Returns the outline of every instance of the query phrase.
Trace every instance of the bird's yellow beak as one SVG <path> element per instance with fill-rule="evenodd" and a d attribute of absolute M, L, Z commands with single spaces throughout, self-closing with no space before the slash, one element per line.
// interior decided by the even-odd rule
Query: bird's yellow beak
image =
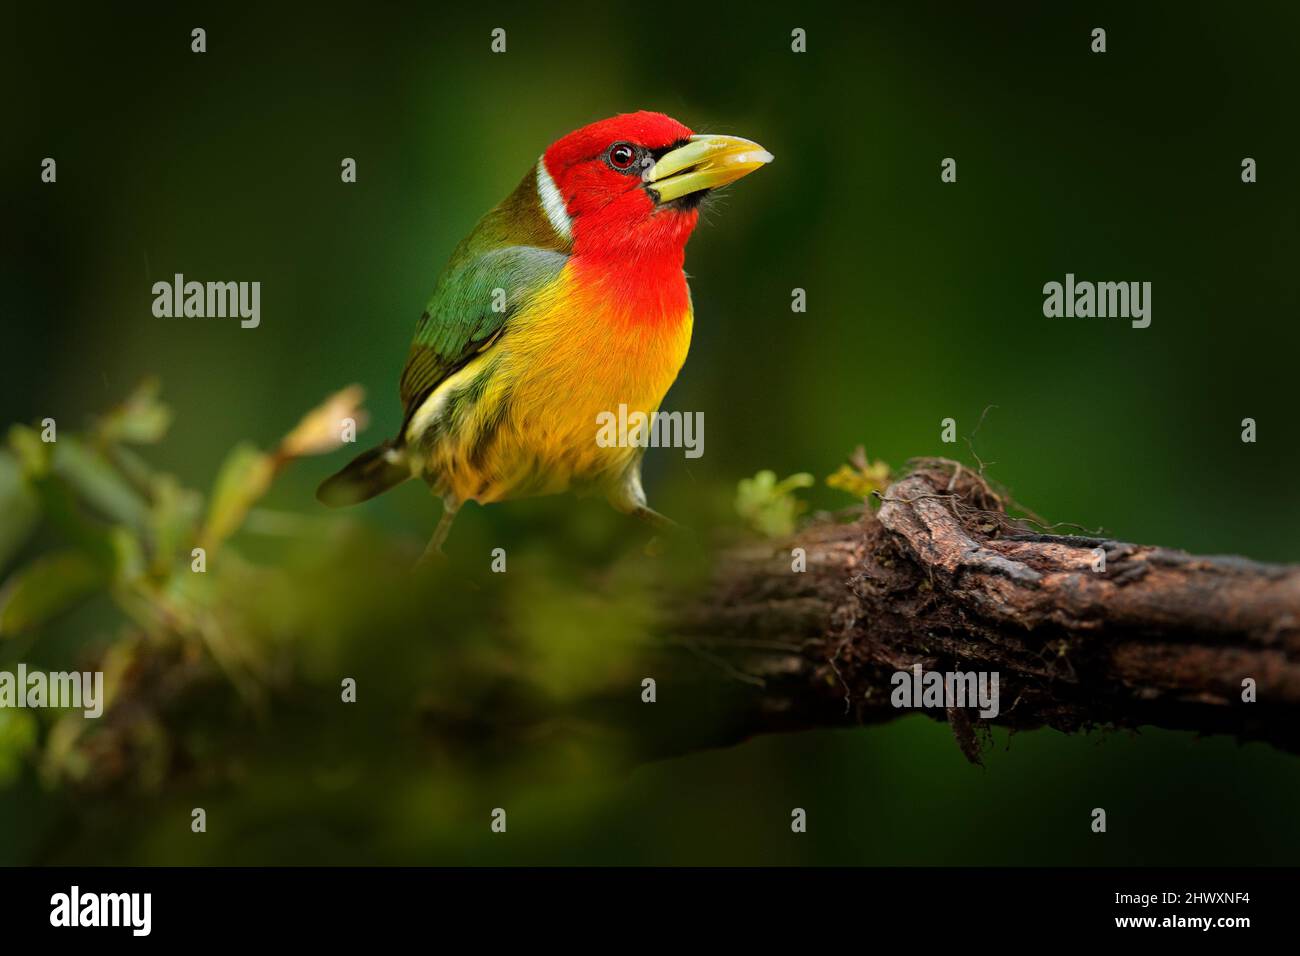
<path fill-rule="evenodd" d="M 758 144 L 738 137 L 719 135 L 698 135 L 690 137 L 688 144 L 663 155 L 642 177 L 646 185 L 657 194 L 659 202 L 666 202 L 698 191 L 715 188 L 735 181 L 773 160 L 773 155 Z"/>

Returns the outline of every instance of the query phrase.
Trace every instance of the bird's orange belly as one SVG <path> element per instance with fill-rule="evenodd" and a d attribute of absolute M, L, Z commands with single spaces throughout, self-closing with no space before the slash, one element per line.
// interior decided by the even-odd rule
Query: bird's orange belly
<path fill-rule="evenodd" d="M 619 482 L 644 449 L 598 441 L 602 413 L 655 412 L 679 372 L 688 351 L 693 320 L 688 297 L 676 314 L 630 314 L 627 308 L 563 278 L 554 293 L 520 316 L 492 350 L 475 361 L 469 380 L 485 376 L 472 408 L 461 409 L 458 427 L 447 429 L 429 464 L 440 477 L 443 492 L 483 503 L 518 497 L 552 494 L 569 491 L 604 493 Z"/>

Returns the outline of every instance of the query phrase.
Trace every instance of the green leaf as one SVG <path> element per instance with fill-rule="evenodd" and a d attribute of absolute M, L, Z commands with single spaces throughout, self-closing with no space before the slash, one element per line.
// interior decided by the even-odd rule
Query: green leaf
<path fill-rule="evenodd" d="M 0 636 L 7 636 L 26 631 L 48 621 L 107 584 L 111 577 L 110 569 L 82 551 L 66 550 L 43 556 L 15 573 L 0 591 Z"/>
<path fill-rule="evenodd" d="M 0 449 L 0 568 L 4 567 L 27 541 L 38 523 L 40 512 L 39 499 L 24 477 L 22 469 L 16 456 L 8 450 Z"/>
<path fill-rule="evenodd" d="M 156 443 L 165 435 L 172 420 L 172 413 L 169 407 L 159 400 L 160 384 L 156 378 L 150 378 L 140 383 L 127 399 L 98 420 L 95 431 L 100 441 L 108 443 Z"/>
<path fill-rule="evenodd" d="M 4 786 L 12 782 L 21 771 L 22 762 L 35 747 L 37 742 L 37 722 L 33 713 L 6 708 L 0 710 L 0 786 Z"/>
<path fill-rule="evenodd" d="M 79 498 L 116 523 L 125 524 L 138 530 L 145 526 L 147 517 L 147 504 L 141 495 L 103 456 L 88 449 L 76 438 L 66 437 L 58 440 L 54 457 L 54 472 L 76 492 Z"/>
<path fill-rule="evenodd" d="M 890 476 L 890 467 L 883 461 L 870 461 L 867 457 L 864 446 L 859 445 L 854 451 L 847 462 L 841 465 L 838 470 L 826 478 L 826 484 L 830 487 L 842 490 L 859 499 L 867 499 L 874 493 L 883 491 L 888 487 Z"/>
<path fill-rule="evenodd" d="M 813 476 L 806 473 L 796 473 L 778 482 L 775 473 L 765 469 L 749 479 L 743 479 L 738 483 L 735 504 L 736 511 L 754 531 L 769 537 L 784 537 L 793 533 L 798 517 L 808 506 L 793 494 L 797 489 L 810 487 L 816 484 Z"/>
<path fill-rule="evenodd" d="M 32 486 L 37 493 L 44 518 L 66 538 L 68 544 L 74 545 L 81 551 L 107 565 L 113 560 L 113 545 L 109 526 L 88 516 L 71 487 L 61 479 L 48 475 L 32 481 Z"/>
<path fill-rule="evenodd" d="M 156 576 L 164 577 L 171 571 L 173 563 L 193 538 L 201 505 L 200 495 L 183 488 L 173 476 L 163 474 L 154 479 L 154 500 L 150 515 L 150 526 L 153 551 L 151 569 Z"/>
<path fill-rule="evenodd" d="M 8 434 L 8 443 L 22 470 L 28 477 L 37 478 L 47 473 L 54 445 L 42 441 L 39 432 L 30 426 L 19 424 L 15 424 L 10 427 Z"/>
<path fill-rule="evenodd" d="M 275 472 L 274 458 L 246 443 L 237 446 L 229 453 L 218 474 L 201 540 L 201 546 L 213 551 L 242 525 L 249 510 L 268 490 Z"/>

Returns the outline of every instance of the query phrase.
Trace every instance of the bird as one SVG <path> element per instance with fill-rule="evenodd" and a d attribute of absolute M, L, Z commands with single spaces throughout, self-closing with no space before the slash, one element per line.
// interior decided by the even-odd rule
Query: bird
<path fill-rule="evenodd" d="M 397 436 L 361 454 L 318 486 L 317 499 L 332 508 L 363 502 L 411 478 L 422 478 L 444 509 L 424 555 L 440 554 L 458 509 L 468 500 L 482 504 L 572 491 L 580 495 L 603 495 L 615 509 L 662 531 L 676 524 L 648 506 L 640 475 L 644 444 L 597 442 L 598 417 L 624 406 L 649 416 L 656 412 L 687 358 L 694 317 L 684 264 L 685 246 L 698 222 L 704 197 L 772 161 L 773 155 L 755 142 L 735 136 L 699 134 L 661 112 L 622 113 L 576 129 L 551 144 L 508 196 L 485 215 L 455 249 L 439 276 L 416 328 L 399 383 L 403 417 Z"/>

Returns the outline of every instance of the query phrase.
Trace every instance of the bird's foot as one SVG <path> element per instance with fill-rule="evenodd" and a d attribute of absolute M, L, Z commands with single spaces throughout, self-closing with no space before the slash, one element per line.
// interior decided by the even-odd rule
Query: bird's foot
<path fill-rule="evenodd" d="M 444 566 L 450 562 L 441 545 L 431 540 L 424 550 L 414 566 L 416 570 L 422 570 L 430 568 Z"/>
<path fill-rule="evenodd" d="M 448 560 L 443 550 L 443 545 L 447 538 L 458 509 L 459 504 L 450 498 L 444 498 L 444 509 L 436 528 L 415 567 L 420 568 L 446 564 Z"/>
<path fill-rule="evenodd" d="M 650 527 L 655 533 L 645 546 L 644 553 L 649 557 L 658 557 L 665 553 L 673 543 L 692 539 L 689 529 L 664 515 L 646 506 L 641 506 L 631 511 L 632 515 Z"/>

